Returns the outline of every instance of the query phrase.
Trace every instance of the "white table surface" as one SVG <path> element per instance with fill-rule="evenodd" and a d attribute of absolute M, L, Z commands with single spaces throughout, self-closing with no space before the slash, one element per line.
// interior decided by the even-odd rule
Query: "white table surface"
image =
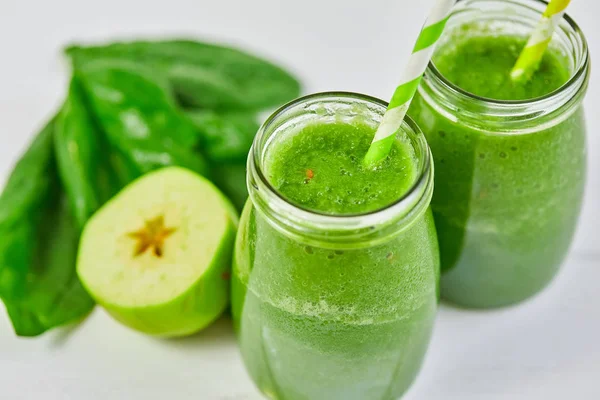
<path fill-rule="evenodd" d="M 291 67 L 305 81 L 305 91 L 348 90 L 389 98 L 431 1 L 395 0 L 346 1 L 308 0 L 198 1 L 108 0 L 91 2 L 76 0 L 0 0 L 0 183 L 41 123 L 59 106 L 66 89 L 67 71 L 59 56 L 60 47 L 73 40 L 102 40 L 135 35 L 191 35 L 241 45 Z M 490 312 L 472 312 L 441 305 L 434 336 L 422 373 L 405 399 L 509 400 L 600 400 L 600 242 L 598 230 L 600 223 L 600 87 L 594 72 L 586 101 L 589 135 L 589 175 L 584 209 L 575 242 L 560 275 L 546 291 L 518 307 Z M 82 400 L 161 399 L 251 400 L 260 398 L 243 369 L 229 320 L 223 319 L 200 334 L 181 340 L 158 340 L 135 333 L 113 321 L 99 308 L 75 331 L 57 330 L 37 339 L 17 339 L 3 310 L 0 306 L 0 399 Z M 600 6 L 596 0 L 574 0 L 569 10 L 586 33 L 593 56 L 600 53 Z"/>

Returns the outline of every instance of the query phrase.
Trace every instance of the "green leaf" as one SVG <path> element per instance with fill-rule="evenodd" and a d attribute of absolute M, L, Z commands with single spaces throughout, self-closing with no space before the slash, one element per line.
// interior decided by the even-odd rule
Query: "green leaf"
<path fill-rule="evenodd" d="M 37 226 L 42 214 L 42 210 L 46 200 L 43 196 L 53 194 L 56 178 L 50 173 L 54 168 L 54 159 L 52 150 L 53 120 L 40 132 L 27 151 L 18 162 L 13 171 L 0 198 L 0 255 L 0 297 L 6 300 L 17 299 L 23 296 L 35 245 L 34 239 Z"/>
<path fill-rule="evenodd" d="M 204 153 L 211 161 L 240 161 L 245 162 L 252 144 L 254 137 L 258 130 L 259 125 L 255 114 L 251 112 L 239 111 L 232 111 L 220 113 L 209 110 L 188 112 L 189 119 L 193 122 L 203 138 L 202 149 Z"/>
<path fill-rule="evenodd" d="M 94 303 L 81 285 L 75 273 L 75 264 L 79 234 L 79 228 L 71 212 L 59 179 L 53 147 L 54 120 L 43 129 L 17 164 L 0 198 L 0 293 L 0 297 L 4 302 L 16 333 L 21 336 L 36 336 L 54 327 L 76 321 L 91 311 Z"/>
<path fill-rule="evenodd" d="M 99 61 L 87 64 L 76 72 L 81 79 L 96 120 L 105 133 L 109 143 L 133 165 L 137 168 L 140 175 L 161 167 L 175 165 L 184 167 L 204 175 L 208 172 L 204 158 L 195 149 L 200 139 L 200 134 L 193 124 L 177 107 L 168 90 L 168 86 L 150 71 L 130 63 Z"/>
<path fill-rule="evenodd" d="M 211 176 L 214 183 L 233 203 L 237 210 L 241 212 L 248 197 L 248 194 L 246 182 L 246 162 L 238 162 L 236 163 L 214 163 L 211 167 Z"/>
<path fill-rule="evenodd" d="M 36 248 L 27 279 L 26 291 L 23 297 L 15 301 L 6 301 L 6 307 L 16 333 L 21 336 L 36 336 L 52 328 L 79 320 L 90 312 L 94 306 L 94 302 L 84 289 L 75 273 L 80 228 L 71 213 L 67 199 L 60 193 L 44 210 L 45 214 L 37 227 Z"/>
<path fill-rule="evenodd" d="M 71 82 L 68 96 L 56 121 L 56 131 L 54 137 L 55 150 L 61 179 L 64 185 L 79 226 L 82 229 L 89 217 L 127 182 L 121 182 L 114 171 L 111 161 L 111 151 L 102 134 L 96 127 L 86 107 L 85 100 L 78 80 L 74 77 Z"/>
<path fill-rule="evenodd" d="M 88 47 L 72 46 L 65 50 L 76 67 L 96 59 L 109 59 L 128 60 L 149 67 L 165 76 L 183 106 L 225 110 L 238 108 L 256 110 L 279 105 L 298 96 L 300 92 L 300 84 L 293 76 L 281 68 L 262 59 L 236 49 L 189 40 L 166 40 L 164 41 L 138 41 Z"/>

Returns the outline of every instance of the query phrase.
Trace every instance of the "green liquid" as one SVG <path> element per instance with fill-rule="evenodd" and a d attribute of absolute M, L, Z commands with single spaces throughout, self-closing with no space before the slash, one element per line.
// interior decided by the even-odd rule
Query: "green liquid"
<path fill-rule="evenodd" d="M 434 58 L 435 64 L 445 78 L 463 90 L 481 97 L 499 100 L 524 100 L 540 97 L 552 92 L 564 84 L 570 78 L 570 72 L 565 63 L 564 57 L 552 50 L 545 52 L 537 71 L 530 79 L 520 82 L 513 81 L 510 76 L 510 72 L 526 42 L 524 38 L 511 36 L 490 37 L 486 36 L 475 36 L 445 45 Z"/>
<path fill-rule="evenodd" d="M 363 159 L 369 147 L 375 132 L 372 126 L 361 124 L 332 123 L 307 126 L 298 134 L 274 146 L 268 169 L 269 179 L 277 190 L 292 202 L 306 208 L 324 213 L 342 215 L 364 213 L 380 209 L 398 200 L 415 182 L 417 173 L 415 155 L 410 143 L 397 140 L 392 147 L 390 155 L 377 169 L 364 168 Z"/>
<path fill-rule="evenodd" d="M 550 127 L 542 126 L 530 133 L 501 133 L 483 123 L 476 127 L 462 123 L 459 112 L 457 121 L 450 120 L 438 111 L 433 101 L 417 96 L 408 112 L 424 130 L 434 157 L 436 176 L 432 204 L 440 246 L 442 266 L 442 297 L 466 307 L 497 307 L 522 301 L 545 287 L 555 275 L 570 245 L 582 201 L 585 169 L 585 133 L 583 111 L 581 106 L 561 122 Z M 443 44 L 434 59 L 437 68 L 450 81 L 467 91 L 480 96 L 506 100 L 522 100 L 546 95 L 564 84 L 571 74 L 564 56 L 552 47 L 546 52 L 539 69 L 530 80 L 522 83 L 513 83 L 508 75 L 526 41 L 523 37 L 481 36 L 466 37 Z M 539 122 L 551 122 L 547 117 Z"/>
<path fill-rule="evenodd" d="M 290 238 L 273 228 L 249 203 L 243 214 L 236 246 L 232 299 L 232 312 L 237 325 L 242 353 L 249 372 L 261 391 L 271 398 L 291 400 L 301 399 L 322 400 L 396 399 L 405 392 L 418 372 L 430 338 L 437 302 L 438 252 L 432 216 L 429 210 L 403 232 L 381 245 L 341 251 L 318 246 L 308 246 Z M 370 171 L 363 168 L 361 163 L 375 130 L 363 124 L 332 123 L 311 125 L 273 145 L 266 168 L 270 181 L 281 194 L 292 202 L 323 213 L 350 214 L 378 209 L 399 199 L 416 180 L 416 160 L 408 141 L 397 140 L 387 166 L 389 170 Z M 307 169 L 314 171 L 311 179 L 306 174 Z"/>

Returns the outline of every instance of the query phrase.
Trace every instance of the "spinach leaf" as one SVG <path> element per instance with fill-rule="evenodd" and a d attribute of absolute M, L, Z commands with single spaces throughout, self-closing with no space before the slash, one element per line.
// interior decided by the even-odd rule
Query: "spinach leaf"
<path fill-rule="evenodd" d="M 102 134 L 96 127 L 86 107 L 84 98 L 78 78 L 72 77 L 68 96 L 57 119 L 54 140 L 55 149 L 60 176 L 64 185 L 77 221 L 81 229 L 92 214 L 118 191 L 126 182 L 120 182 L 111 164 L 111 152 Z"/>
<path fill-rule="evenodd" d="M 75 273 L 75 264 L 79 234 L 79 228 L 71 212 L 59 179 L 53 148 L 54 121 L 51 121 L 38 135 L 30 147 L 17 164 L 0 198 L 0 293 L 17 334 L 21 336 L 36 336 L 51 328 L 80 319 L 93 308 L 94 302 L 82 287 Z"/>
<path fill-rule="evenodd" d="M 211 165 L 211 177 L 216 186 L 228 197 L 239 212 L 241 212 L 248 197 L 248 193 L 246 183 L 246 162 L 228 163 L 219 162 Z"/>
<path fill-rule="evenodd" d="M 73 46 L 67 48 L 66 52 L 71 58 L 76 67 L 95 59 L 110 59 L 129 60 L 149 67 L 164 74 L 182 104 L 187 107 L 193 107 L 217 109 L 234 109 L 239 108 L 256 110 L 279 105 L 298 96 L 300 92 L 299 82 L 285 70 L 262 59 L 233 48 L 189 40 L 166 40 L 162 41 L 136 41 L 89 47 Z"/>
<path fill-rule="evenodd" d="M 161 167 L 172 165 L 182 166 L 203 175 L 207 174 L 207 166 L 203 156 L 194 150 L 200 139 L 200 134 L 190 120 L 177 108 L 174 100 L 171 96 L 167 85 L 149 70 L 127 63 L 98 61 L 87 64 L 75 72 L 80 76 L 96 121 L 106 134 L 109 143 L 135 167 L 140 175 Z"/>
<path fill-rule="evenodd" d="M 211 179 L 215 184 L 232 202 L 240 213 L 248 197 L 246 182 L 246 161 L 255 135 L 259 127 L 256 114 L 243 111 L 216 112 L 208 110 L 188 112 L 188 115 L 197 127 L 203 138 L 202 149 L 209 160 Z"/>
<path fill-rule="evenodd" d="M 80 229 L 71 212 L 68 202 L 63 193 L 58 193 L 48 203 L 44 209 L 44 215 L 37 228 L 35 250 L 27 279 L 26 289 L 23 297 L 15 301 L 6 301 L 6 308 L 18 336 L 36 336 L 52 328 L 79 320 L 89 313 L 94 306 L 94 302 L 82 286 L 76 274 L 76 259 Z"/>
<path fill-rule="evenodd" d="M 54 161 L 52 149 L 53 120 L 41 131 L 15 167 L 0 198 L 0 255 L 0 297 L 4 299 L 13 299 L 21 297 L 24 292 L 35 241 L 33 239 L 45 200 L 43 196 L 51 193 L 56 182 L 55 177 L 50 174 L 54 166 Z"/>
<path fill-rule="evenodd" d="M 240 111 L 232 111 L 220 113 L 209 110 L 188 112 L 189 117 L 203 137 L 202 150 L 211 161 L 238 161 L 245 162 L 252 144 L 254 137 L 258 130 L 259 126 L 255 113 Z"/>

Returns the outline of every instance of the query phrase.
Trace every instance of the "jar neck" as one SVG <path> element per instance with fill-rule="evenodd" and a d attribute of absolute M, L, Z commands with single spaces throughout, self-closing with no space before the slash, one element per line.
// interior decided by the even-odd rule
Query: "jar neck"
<path fill-rule="evenodd" d="M 554 34 L 551 44 L 567 57 L 571 72 L 570 79 L 558 89 L 542 97 L 526 100 L 509 101 L 484 98 L 465 91 L 447 80 L 437 68 L 434 62 L 430 62 L 418 92 L 426 102 L 447 118 L 476 129 L 484 129 L 499 133 L 529 133 L 544 130 L 562 122 L 575 112 L 584 98 L 588 85 L 590 69 L 589 53 L 585 37 L 579 27 L 569 16 L 565 15 Z M 458 3 L 448 22 L 446 30 L 438 49 L 454 38 L 458 29 L 465 26 L 481 26 L 481 35 L 505 35 L 526 37 L 539 21 L 547 4 L 540 0 L 466 0 Z"/>
<path fill-rule="evenodd" d="M 374 125 L 379 124 L 387 106 L 384 101 L 354 93 L 332 92 L 315 94 L 298 99 L 277 110 L 260 128 L 254 141 L 248 161 L 248 187 L 251 200 L 258 213 L 278 231 L 294 240 L 304 244 L 320 247 L 342 249 L 369 247 L 389 240 L 412 225 L 426 210 L 430 202 L 433 190 L 433 165 L 431 155 L 423 134 L 412 120 L 408 118 L 402 127 L 415 151 L 418 172 L 416 180 L 408 192 L 395 202 L 382 209 L 362 214 L 352 215 L 333 215 L 303 208 L 290 202 L 270 184 L 266 172 L 266 156 L 272 144 L 286 135 L 293 134 L 308 124 L 356 120 L 357 117 Z"/>

